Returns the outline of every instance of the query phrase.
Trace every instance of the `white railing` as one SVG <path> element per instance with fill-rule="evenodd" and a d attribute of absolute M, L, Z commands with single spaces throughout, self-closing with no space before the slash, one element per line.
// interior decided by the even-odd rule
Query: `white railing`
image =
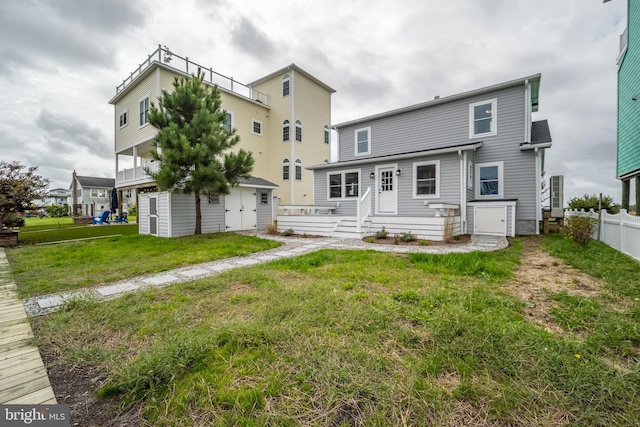
<path fill-rule="evenodd" d="M 116 172 L 116 184 L 119 185 L 136 183 L 149 182 L 153 182 L 153 178 L 144 171 L 144 166 L 139 166 L 134 168 L 126 169 Z M 159 166 L 159 162 L 150 162 L 145 166 L 148 166 L 151 172 L 157 172 Z"/>
<path fill-rule="evenodd" d="M 594 238 L 598 238 L 598 232 L 599 230 L 599 240 L 620 251 L 640 261 L 640 217 L 632 216 L 627 213 L 625 209 L 621 209 L 619 214 L 609 214 L 603 210 L 600 221 L 599 228 L 596 232 Z M 565 215 L 569 218 L 573 216 L 580 215 L 598 219 L 598 214 L 592 209 L 589 211 L 579 210 L 567 211 Z"/>
<path fill-rule="evenodd" d="M 359 200 L 357 204 L 357 232 L 360 232 L 364 221 L 371 213 L 371 187 L 368 187 L 365 193 Z"/>
<path fill-rule="evenodd" d="M 625 28 L 624 32 L 620 35 L 619 44 L 619 53 L 623 53 L 621 52 L 626 48 L 628 41 L 628 28 Z"/>
<path fill-rule="evenodd" d="M 268 105 L 267 95 L 246 85 L 239 82 L 235 81 L 233 77 L 228 77 L 216 72 L 211 68 L 200 65 L 189 60 L 188 57 L 181 57 L 173 53 L 166 47 L 159 45 L 157 49 L 151 54 L 127 77 L 123 80 L 122 84 L 116 86 L 116 95 L 127 87 L 148 68 L 155 62 L 161 63 L 170 68 L 172 68 L 179 72 L 190 74 L 196 74 L 199 68 L 203 73 L 205 82 L 215 85 L 245 97 L 259 102 L 263 104 Z"/>

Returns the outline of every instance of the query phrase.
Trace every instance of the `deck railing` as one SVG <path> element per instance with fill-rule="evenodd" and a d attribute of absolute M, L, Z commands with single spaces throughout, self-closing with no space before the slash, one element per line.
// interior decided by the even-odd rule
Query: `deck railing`
<path fill-rule="evenodd" d="M 249 86 L 236 81 L 232 77 L 228 77 L 213 71 L 212 68 L 203 66 L 189 60 L 188 57 L 182 57 L 177 55 L 172 52 L 165 46 L 158 45 L 158 48 L 151 54 L 133 71 L 126 77 L 120 85 L 116 86 L 116 95 L 127 87 L 148 68 L 155 62 L 160 63 L 179 72 L 190 74 L 196 74 L 199 68 L 204 74 L 204 81 L 245 97 L 259 102 L 265 105 L 268 105 L 267 95 Z"/>
<path fill-rule="evenodd" d="M 371 214 L 371 187 L 368 187 L 364 195 L 358 200 L 357 207 L 357 232 L 361 232 L 363 223 L 366 218 Z"/>

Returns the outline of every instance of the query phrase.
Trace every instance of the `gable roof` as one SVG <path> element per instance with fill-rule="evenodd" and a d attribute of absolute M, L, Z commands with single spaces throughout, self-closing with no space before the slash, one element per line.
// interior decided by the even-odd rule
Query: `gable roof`
<path fill-rule="evenodd" d="M 113 178 L 88 177 L 84 176 L 76 176 L 76 179 L 82 187 L 103 188 L 111 188 L 115 187 L 115 179 Z"/>
<path fill-rule="evenodd" d="M 291 65 L 286 66 L 281 69 L 274 72 L 255 81 L 248 83 L 249 86 L 254 86 L 260 84 L 277 76 L 287 72 L 293 70 L 303 75 L 325 89 L 331 93 L 335 93 L 337 91 L 332 88 L 312 75 L 301 68 L 294 63 L 289 64 Z"/>
<path fill-rule="evenodd" d="M 466 98 L 468 98 L 503 89 L 516 86 L 523 85 L 528 81 L 531 85 L 531 99 L 532 111 L 538 111 L 539 93 L 541 74 L 539 73 L 534 75 L 529 76 L 469 91 L 444 97 L 437 98 L 432 100 L 400 108 L 350 121 L 332 125 L 334 129 L 358 124 L 378 119 L 405 113 L 426 108 Z"/>
<path fill-rule="evenodd" d="M 250 177 L 248 178 L 240 178 L 239 181 L 240 186 L 252 187 L 263 188 L 278 188 L 278 185 L 259 177 Z"/>
<path fill-rule="evenodd" d="M 541 121 L 532 122 L 531 131 L 531 144 L 549 143 L 552 142 L 550 131 L 547 120 L 539 120 Z"/>

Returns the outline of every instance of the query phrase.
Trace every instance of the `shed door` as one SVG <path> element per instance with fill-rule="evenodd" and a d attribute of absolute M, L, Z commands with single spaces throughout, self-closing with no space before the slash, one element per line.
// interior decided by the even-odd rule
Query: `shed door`
<path fill-rule="evenodd" d="M 257 218 L 256 193 L 254 189 L 246 189 L 233 189 L 230 194 L 225 196 L 225 200 L 226 216 L 225 214 L 226 230 L 229 231 L 252 230 L 256 228 Z"/>
<path fill-rule="evenodd" d="M 157 206 L 157 196 L 150 196 L 148 200 L 149 204 L 149 234 L 153 235 L 157 235 L 158 233 L 157 229 L 158 225 Z"/>
<path fill-rule="evenodd" d="M 506 236 L 507 228 L 507 206 L 474 206 L 474 234 L 481 234 Z"/>

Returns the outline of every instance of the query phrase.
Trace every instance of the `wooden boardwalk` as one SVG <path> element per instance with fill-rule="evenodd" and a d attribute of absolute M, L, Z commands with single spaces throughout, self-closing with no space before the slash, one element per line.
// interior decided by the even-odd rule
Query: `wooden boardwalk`
<path fill-rule="evenodd" d="M 16 285 L 12 278 L 4 249 L 0 248 L 0 404 L 56 404 L 57 402 L 39 352 L 37 347 L 27 344 L 33 335 L 26 313 L 16 292 Z"/>

